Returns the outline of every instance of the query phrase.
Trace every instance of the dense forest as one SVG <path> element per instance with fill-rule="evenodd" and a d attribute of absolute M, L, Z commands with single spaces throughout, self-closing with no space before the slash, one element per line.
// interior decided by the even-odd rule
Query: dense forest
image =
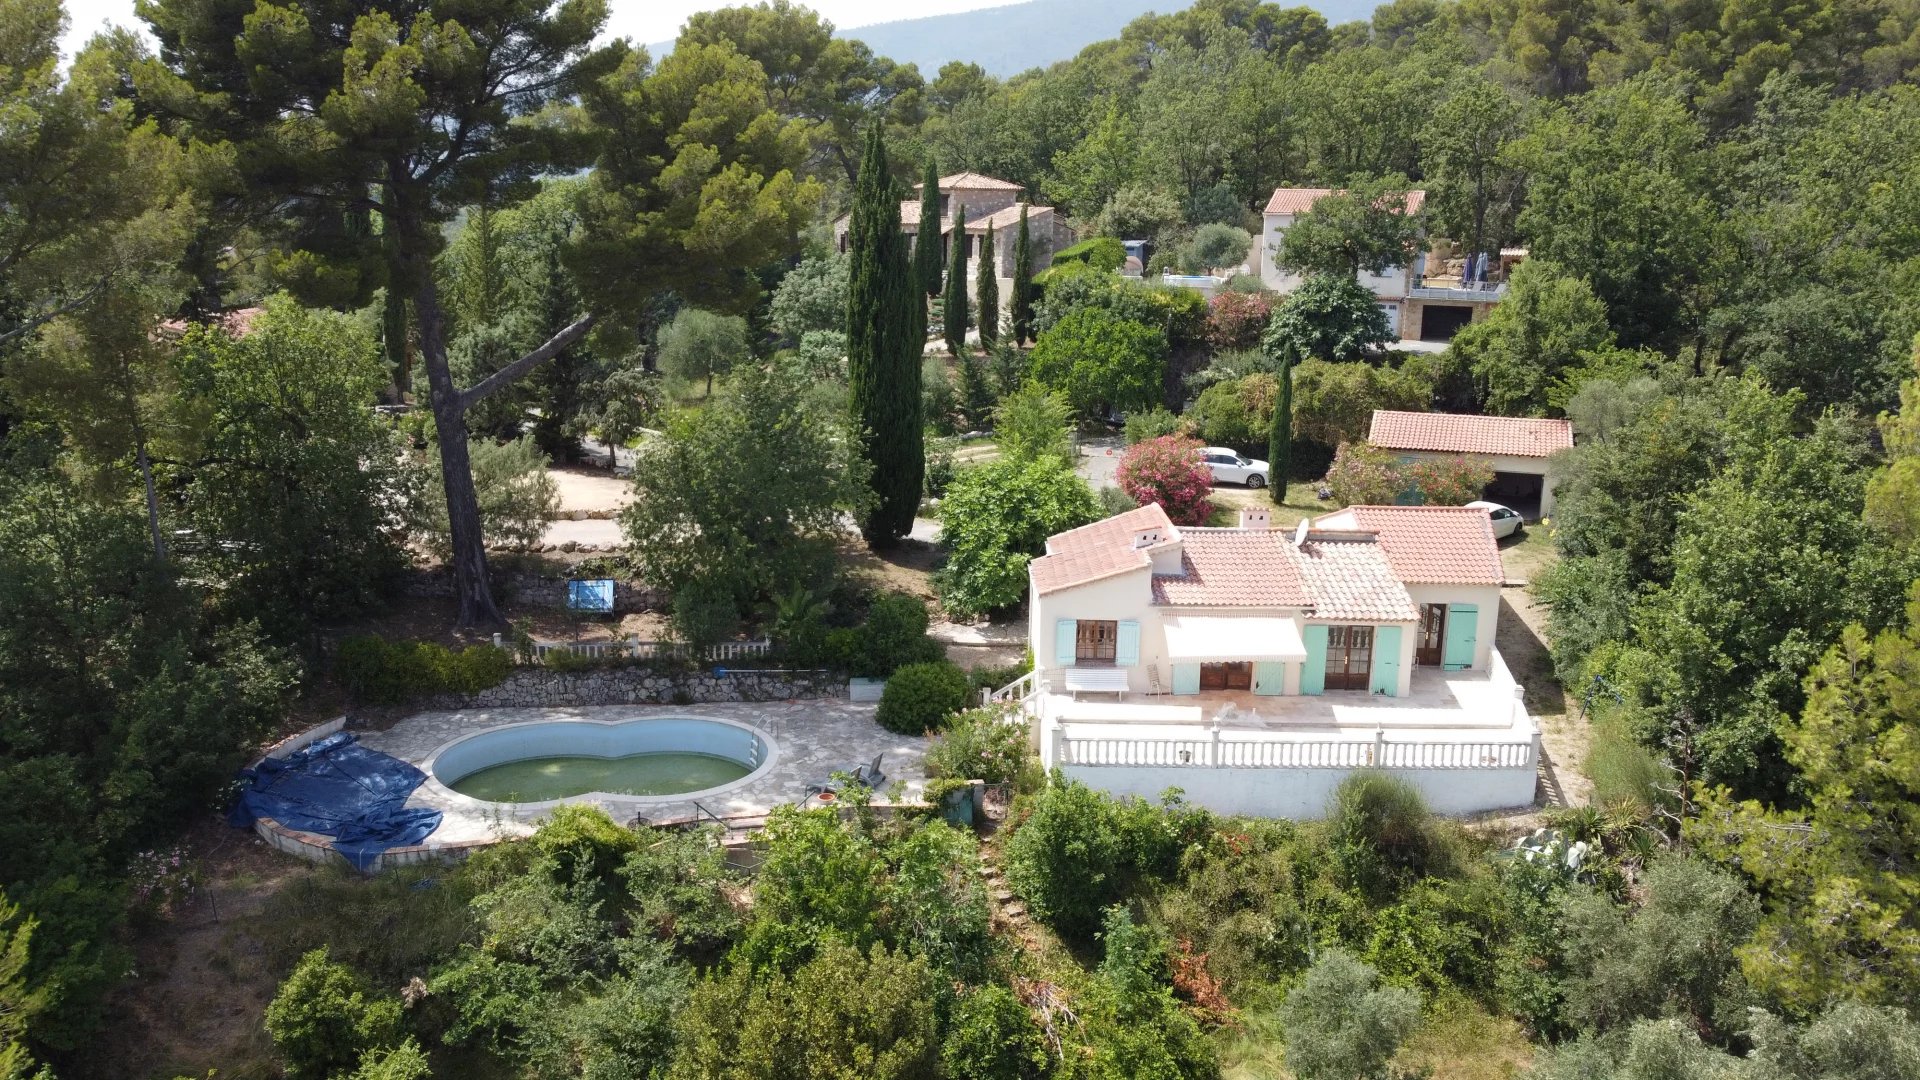
<path fill-rule="evenodd" d="M 1008 828 L 990 840 L 910 815 L 782 811 L 749 878 L 698 834 L 644 835 L 582 810 L 451 869 L 308 877 L 271 900 L 273 1000 L 234 1003 L 262 1017 L 267 1050 L 220 1076 L 895 1077 L 1531 1076 L 1547 1080 L 1920 1078 L 1920 127 L 1920 5 L 1911 0 L 1394 0 L 1360 23 L 1244 0 L 1143 17 L 1069 61 L 1002 80 L 961 62 L 928 74 L 878 55 L 785 0 L 694 15 L 667 58 L 599 37 L 598 0 L 411 4 L 155 0 L 140 7 L 160 46 L 109 33 L 63 67 L 59 0 L 0 1 L 0 1079 L 130 1075 L 111 1055 L 137 947 L 192 877 L 168 851 L 231 799 L 236 766 L 335 698 L 341 629 L 406 604 L 402 580 L 426 572 L 450 582 L 463 631 L 505 627 L 488 551 L 536 541 L 555 503 L 544 469 L 656 436 L 634 466 L 622 569 L 669 587 L 673 633 L 699 644 L 763 625 L 793 660 L 868 675 L 930 664 L 921 608 L 847 583 L 845 521 L 883 552 L 906 535 L 924 494 L 941 497 L 940 604 L 957 618 L 1009 612 L 1045 536 L 1136 501 L 1090 490 L 1068 468 L 1068 427 L 1123 410 L 1132 442 L 1187 435 L 1248 450 L 1286 445 L 1296 482 L 1358 460 L 1373 407 L 1566 416 L 1576 427 L 1539 579 L 1554 670 L 1591 727 L 1594 804 L 1546 811 L 1551 840 L 1520 856 L 1496 832 L 1431 817 L 1397 784 L 1362 775 L 1313 823 L 1234 820 L 1045 782 L 1000 717 L 936 709 L 935 780 L 983 779 L 1019 790 Z M 1009 180 L 1066 215 L 1086 245 L 1039 275 L 1020 270 L 1002 319 L 997 288 L 914 262 L 893 218 L 915 181 L 966 170 Z M 1439 354 L 1400 354 L 1352 272 L 1404 255 L 1421 236 L 1474 252 L 1527 249 L 1501 303 Z M 1240 279 L 1215 297 L 1116 276 L 1099 238 L 1152 239 L 1155 271 L 1243 261 L 1276 185 L 1332 187 L 1280 254 L 1308 283 L 1282 298 Z M 992 427 L 999 459 L 958 465 L 953 435 Z M 986 875 L 1000 873 L 1029 916 L 1010 925 Z M 835 252 L 830 223 L 852 212 L 854 250 Z M 912 630 L 880 658 L 883 615 Z M 952 359 L 920 351 L 938 325 Z"/>

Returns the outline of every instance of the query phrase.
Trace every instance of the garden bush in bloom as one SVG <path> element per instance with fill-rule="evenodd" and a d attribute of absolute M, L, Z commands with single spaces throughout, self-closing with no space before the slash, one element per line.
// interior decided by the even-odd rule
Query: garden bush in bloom
<path fill-rule="evenodd" d="M 1146 440 L 1128 448 L 1117 470 L 1120 487 L 1141 505 L 1151 502 L 1160 504 L 1176 525 L 1204 525 L 1211 515 L 1213 506 L 1209 499 L 1211 476 L 1199 458 L 1201 443 L 1175 434 Z"/>

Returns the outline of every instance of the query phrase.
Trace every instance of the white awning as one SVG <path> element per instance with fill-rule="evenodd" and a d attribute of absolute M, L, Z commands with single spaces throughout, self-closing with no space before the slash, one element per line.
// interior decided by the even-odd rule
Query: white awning
<path fill-rule="evenodd" d="M 1175 662 L 1274 661 L 1304 661 L 1308 655 L 1294 620 L 1280 617 L 1183 615 L 1164 617 L 1163 622 L 1169 660 Z"/>

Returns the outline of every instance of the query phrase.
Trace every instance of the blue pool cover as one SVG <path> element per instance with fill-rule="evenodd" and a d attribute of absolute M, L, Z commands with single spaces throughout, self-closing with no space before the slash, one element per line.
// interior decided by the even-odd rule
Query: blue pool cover
<path fill-rule="evenodd" d="M 418 844 L 434 831 L 442 821 L 441 811 L 404 806 L 409 796 L 425 780 L 425 774 L 411 764 L 359 745 L 354 735 L 338 732 L 282 759 L 267 759 L 240 774 L 245 786 L 228 818 L 231 825 L 249 829 L 259 817 L 269 818 L 291 829 L 334 837 L 332 847 L 363 872 L 388 848 Z"/>

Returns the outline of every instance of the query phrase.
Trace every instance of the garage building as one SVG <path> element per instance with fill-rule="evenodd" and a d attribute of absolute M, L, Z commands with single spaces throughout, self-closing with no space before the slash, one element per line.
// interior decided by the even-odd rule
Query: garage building
<path fill-rule="evenodd" d="M 1368 441 L 1407 460 L 1459 456 L 1482 461 L 1493 469 L 1495 478 L 1482 497 L 1512 508 L 1531 521 L 1550 516 L 1553 509 L 1554 455 L 1573 446 L 1572 424 L 1564 419 L 1516 418 L 1475 415 L 1374 410 Z"/>

